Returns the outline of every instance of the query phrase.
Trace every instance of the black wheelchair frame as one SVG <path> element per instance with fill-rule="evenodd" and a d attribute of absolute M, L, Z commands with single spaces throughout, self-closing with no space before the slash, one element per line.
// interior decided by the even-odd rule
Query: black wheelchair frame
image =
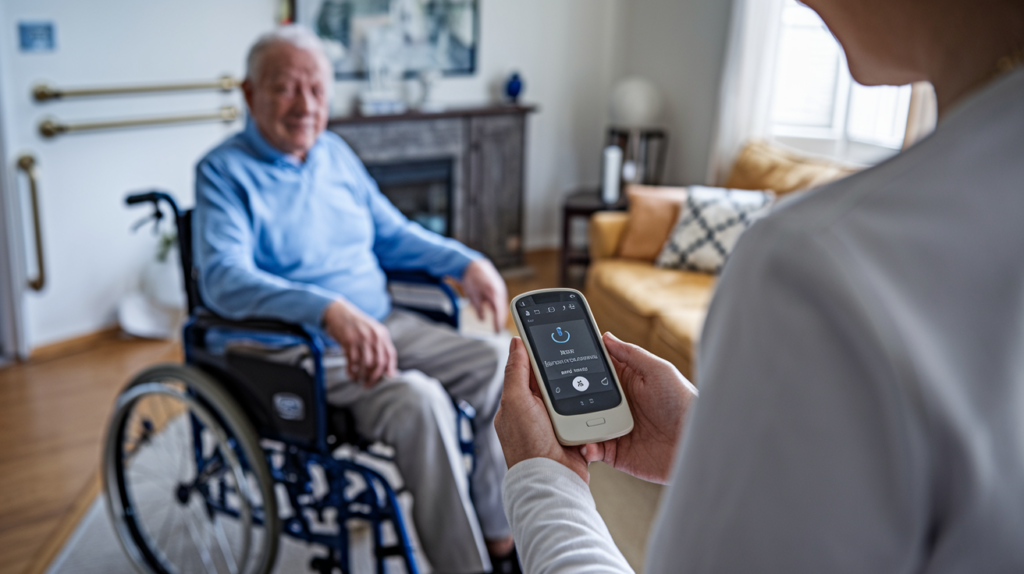
<path fill-rule="evenodd" d="M 119 396 L 108 434 L 103 466 L 108 508 L 124 550 L 140 569 L 158 573 L 188 570 L 200 563 L 209 571 L 268 573 L 275 562 L 279 533 L 326 547 L 328 555 L 312 559 L 309 567 L 321 573 L 350 572 L 348 520 L 361 520 L 371 524 L 377 572 L 386 572 L 388 557 L 399 557 L 410 574 L 418 571 L 396 491 L 382 473 L 356 459 L 334 456 L 342 444 L 362 456 L 389 459 L 357 432 L 350 411 L 327 405 L 323 363 L 324 345 L 317 334 L 300 325 L 271 320 L 229 320 L 204 308 L 192 259 L 191 211 L 182 212 L 169 194 L 155 190 L 128 196 L 128 205 L 151 203 L 156 221 L 162 219 L 161 201 L 172 210 L 177 231 L 188 317 L 183 330 L 184 365 L 159 365 L 138 375 Z M 163 454 L 145 459 L 142 450 L 169 450 L 165 436 L 173 431 L 191 438 L 191 451 L 179 465 L 195 470 L 176 482 L 165 477 L 173 499 L 183 510 L 182 526 L 157 526 L 155 516 L 173 513 L 176 507 L 145 509 L 135 490 L 150 492 L 141 472 L 143 459 L 159 464 Z M 220 351 L 207 343 L 211 332 L 230 337 L 270 336 L 281 344 L 305 346 L 313 368 L 277 363 L 249 354 Z M 389 280 L 437 288 L 452 302 L 447 310 L 415 309 L 434 319 L 458 326 L 457 296 L 450 286 L 420 271 L 388 272 Z M 468 472 L 473 470 L 471 433 L 472 406 L 456 404 L 457 429 Z M 175 558 L 170 548 L 161 548 L 161 529 L 180 528 L 192 538 L 196 556 L 187 553 Z M 174 426 L 186 411 L 189 431 Z M 278 500 L 286 503 L 292 513 L 282 518 Z M 330 523 L 332 511 L 337 533 L 317 525 Z M 390 524 L 392 543 L 385 543 L 385 526 Z M 316 493 L 317 473 L 327 489 Z M 194 524 L 205 516 L 215 525 Z M 237 544 L 225 543 L 229 534 L 238 537 Z M 206 535 L 210 546 L 204 548 L 198 539 Z"/>

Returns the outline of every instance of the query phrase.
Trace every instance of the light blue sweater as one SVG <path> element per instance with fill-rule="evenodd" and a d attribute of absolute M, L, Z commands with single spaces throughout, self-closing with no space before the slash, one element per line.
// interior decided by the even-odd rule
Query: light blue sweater
<path fill-rule="evenodd" d="M 437 235 L 408 220 L 386 199 L 355 154 L 341 138 L 328 130 L 321 135 L 303 163 L 271 147 L 250 119 L 244 129 L 207 154 L 196 167 L 196 205 L 193 228 L 194 250 L 203 300 L 212 311 L 229 318 L 272 318 L 317 327 L 327 304 L 342 297 L 379 321 L 392 310 L 382 268 L 426 271 L 435 275 L 461 277 L 469 262 L 483 256 L 456 241 Z"/>

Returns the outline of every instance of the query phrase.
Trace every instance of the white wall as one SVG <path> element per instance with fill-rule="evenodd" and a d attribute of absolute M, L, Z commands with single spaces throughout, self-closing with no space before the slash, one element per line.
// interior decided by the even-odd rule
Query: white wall
<path fill-rule="evenodd" d="M 649 79 L 658 86 L 664 98 L 663 124 L 668 130 L 670 139 L 665 178 L 665 183 L 685 185 L 704 182 L 713 136 L 721 73 L 727 41 L 731 0 L 621 0 L 622 41 L 624 45 L 624 61 L 616 71 L 616 79 L 625 75 L 638 75 Z"/>
<path fill-rule="evenodd" d="M 35 132 L 38 121 L 49 114 L 70 121 L 210 110 L 227 103 L 241 103 L 237 94 L 200 93 L 108 98 L 37 104 L 28 97 L 31 86 L 41 79 L 63 86 L 158 82 L 212 78 L 224 73 L 242 75 L 245 51 L 257 35 L 273 27 L 278 0 L 105 0 L 102 8 L 75 0 L 3 0 L 0 23 L 0 83 L 6 170 L 10 171 L 20 151 L 32 151 L 40 161 L 42 214 L 50 283 L 42 294 L 28 293 L 24 307 L 30 348 L 87 333 L 114 324 L 116 304 L 136 282 L 143 262 L 151 255 L 154 242 L 150 234 L 129 234 L 128 227 L 141 213 L 121 206 L 126 191 L 157 186 L 171 191 L 186 204 L 192 203 L 192 166 L 204 152 L 240 126 L 210 124 L 77 134 L 46 141 Z M 440 80 L 435 99 L 457 106 L 488 103 L 509 72 L 518 69 L 527 85 L 522 100 L 539 107 L 528 123 L 525 217 L 525 248 L 558 246 L 562 197 L 579 186 L 595 186 L 599 180 L 601 150 L 607 125 L 607 98 L 613 81 L 626 75 L 641 74 L 658 84 L 666 95 L 666 122 L 671 134 L 668 181 L 688 184 L 702 180 L 708 155 L 730 0 L 480 0 L 480 47 L 474 76 Z M 58 50 L 52 54 L 24 54 L 17 51 L 15 28 L 20 20 L 52 20 L 56 23 Z M 340 82 L 336 100 L 351 103 L 360 83 Z"/>
<path fill-rule="evenodd" d="M 511 71 L 518 70 L 526 85 L 520 101 L 538 106 L 539 111 L 528 119 L 524 244 L 526 249 L 558 246 L 562 196 L 582 185 L 596 185 L 599 179 L 601 153 L 612 70 L 610 65 L 614 41 L 614 16 L 619 0 L 480 0 L 480 43 L 476 75 L 441 79 L 435 89 L 434 100 L 451 105 L 476 105 L 493 100 Z M 358 81 L 342 81 L 336 85 L 335 108 L 338 113 L 348 114 L 362 84 Z"/>
<path fill-rule="evenodd" d="M 25 334 L 31 347 L 80 335 L 114 324 L 116 304 L 136 282 L 143 262 L 152 255 L 154 240 L 149 233 L 130 234 L 129 227 L 143 212 L 124 208 L 123 199 L 127 191 L 153 187 L 169 190 L 186 204 L 192 204 L 192 168 L 199 156 L 239 126 L 208 124 L 71 134 L 48 141 L 37 134 L 37 122 L 49 114 L 67 122 L 214 110 L 227 103 L 240 104 L 238 96 L 204 92 L 173 95 L 96 98 L 37 104 L 29 96 L 31 85 L 43 79 L 63 87 L 212 79 L 224 73 L 242 74 L 245 50 L 257 35 L 273 27 L 277 0 L 105 0 L 102 5 L 74 0 L 5 0 L 0 27 L 0 64 L 6 157 L 5 168 L 10 171 L 20 153 L 28 150 L 38 158 L 41 190 L 40 198 L 48 281 L 45 291 L 24 296 Z M 21 53 L 17 48 L 17 22 L 26 20 L 54 21 L 57 34 L 57 50 L 52 53 Z"/>

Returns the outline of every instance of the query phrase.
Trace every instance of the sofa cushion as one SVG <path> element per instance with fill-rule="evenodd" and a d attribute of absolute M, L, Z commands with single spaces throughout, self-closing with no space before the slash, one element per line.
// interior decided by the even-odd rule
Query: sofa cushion
<path fill-rule="evenodd" d="M 605 331 L 610 331 L 622 340 L 639 345 L 670 361 L 687 377 L 691 377 L 692 371 L 694 342 L 698 339 L 707 305 L 713 293 L 716 276 L 703 273 L 658 269 L 647 263 L 622 259 L 609 259 L 595 262 L 588 271 L 586 295 L 599 327 Z"/>
<path fill-rule="evenodd" d="M 761 190 L 770 189 L 781 195 L 795 191 L 813 188 L 847 176 L 857 172 L 860 168 L 808 156 L 760 141 L 755 141 L 747 144 L 741 151 L 724 186 L 732 188 Z"/>
<path fill-rule="evenodd" d="M 637 185 L 632 185 L 627 188 L 629 200 L 629 219 L 624 236 L 619 244 L 618 254 L 620 257 L 653 262 L 659 253 L 678 217 L 680 207 L 687 198 L 687 188 L 660 187 Z"/>
<path fill-rule="evenodd" d="M 613 296 L 624 309 L 644 317 L 652 317 L 668 309 L 705 307 L 710 300 L 716 279 L 710 274 L 656 268 L 646 262 L 614 259 L 601 261 L 590 268 L 588 275 L 588 286 L 592 284 Z"/>
<path fill-rule="evenodd" d="M 667 310 L 654 318 L 653 325 L 647 348 L 650 352 L 671 362 L 692 382 L 696 383 L 694 370 L 697 348 L 707 311 L 705 307 L 699 308 L 686 308 Z"/>

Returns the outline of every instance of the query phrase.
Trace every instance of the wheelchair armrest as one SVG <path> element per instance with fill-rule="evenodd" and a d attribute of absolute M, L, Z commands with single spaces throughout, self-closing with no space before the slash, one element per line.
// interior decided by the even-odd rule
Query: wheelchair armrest
<path fill-rule="evenodd" d="M 274 334 L 290 335 L 298 337 L 311 345 L 315 345 L 316 336 L 302 325 L 266 318 L 256 318 L 237 320 L 225 318 L 204 309 L 194 315 L 191 324 L 193 328 L 203 329 L 216 328 L 225 328 Z"/>
<path fill-rule="evenodd" d="M 436 321 L 446 323 L 458 329 L 459 316 L 458 296 L 452 287 L 441 279 L 423 271 L 413 270 L 384 270 L 388 280 L 388 288 L 394 305 L 418 312 Z"/>

